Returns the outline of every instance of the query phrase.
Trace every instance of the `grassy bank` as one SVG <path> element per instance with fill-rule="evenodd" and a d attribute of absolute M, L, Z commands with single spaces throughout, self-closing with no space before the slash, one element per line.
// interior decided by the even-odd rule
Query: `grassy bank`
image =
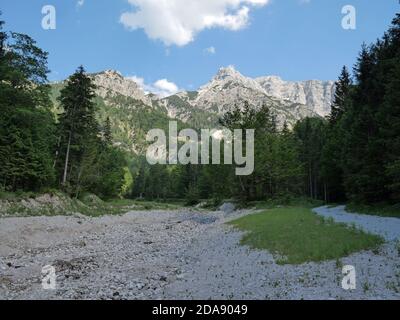
<path fill-rule="evenodd" d="M 181 208 L 182 204 L 178 202 L 169 203 L 165 202 L 140 201 L 125 199 L 119 199 L 104 201 L 94 195 L 88 194 L 78 199 L 69 197 L 68 195 L 58 191 L 52 191 L 43 194 L 27 193 L 2 193 L 0 196 L 0 216 L 7 217 L 45 216 L 67 215 L 82 214 L 87 216 L 96 217 L 106 215 L 119 215 L 131 211 L 162 210 L 175 210 Z"/>
<path fill-rule="evenodd" d="M 383 243 L 383 240 L 376 236 L 367 234 L 355 228 L 350 228 L 345 225 L 336 223 L 331 220 L 326 220 L 314 214 L 309 207 L 287 207 L 271 209 L 259 214 L 250 215 L 231 222 L 230 224 L 239 229 L 246 232 L 242 240 L 242 244 L 258 249 L 265 249 L 276 255 L 278 264 L 299 264 L 312 261 L 317 262 L 327 260 L 339 259 L 352 253 L 368 249 L 372 249 Z"/>

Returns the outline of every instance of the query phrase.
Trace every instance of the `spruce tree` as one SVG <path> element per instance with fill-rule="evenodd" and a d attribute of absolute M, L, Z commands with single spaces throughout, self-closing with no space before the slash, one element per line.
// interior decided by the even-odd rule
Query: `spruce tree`
<path fill-rule="evenodd" d="M 62 184 L 65 188 L 68 184 L 77 186 L 82 174 L 82 168 L 84 156 L 86 156 L 90 153 L 88 150 L 93 148 L 99 132 L 97 122 L 95 118 L 95 105 L 93 101 L 95 95 L 94 91 L 95 87 L 92 83 L 91 79 L 86 75 L 83 67 L 81 65 L 77 70 L 68 80 L 66 87 L 62 90 L 59 99 L 61 105 L 64 111 L 60 116 L 59 133 L 61 138 L 60 149 L 60 160 L 59 167 Z"/>
<path fill-rule="evenodd" d="M 0 182 L 3 188 L 13 191 L 18 190 L 37 190 L 53 183 L 54 173 L 51 163 L 51 155 L 54 142 L 54 118 L 49 110 L 51 105 L 49 94 L 49 87 L 47 83 L 47 53 L 37 47 L 35 41 L 26 35 L 11 32 L 9 36 L 0 29 L 0 155 Z M 0 23 L 1 28 L 5 23 Z"/>
<path fill-rule="evenodd" d="M 1 60 L 4 58 L 5 54 L 5 44 L 7 37 L 7 35 L 3 30 L 4 21 L 0 20 L 0 64 L 1 66 L 2 62 Z M 2 14 L 0 10 L 0 18 Z M 1 72 L 0 75 L 1 77 Z"/>
<path fill-rule="evenodd" d="M 380 106 L 375 104 L 376 98 L 372 93 L 376 87 L 374 83 L 376 65 L 375 56 L 376 52 L 374 46 L 368 47 L 364 44 L 355 67 L 354 66 L 356 82 L 351 108 L 346 112 L 341 123 L 343 136 L 343 160 L 344 182 L 347 194 L 350 200 L 357 202 L 376 202 L 383 198 L 385 191 L 382 172 L 382 164 L 380 158 L 382 154 L 381 146 L 377 142 L 378 124 L 376 116 L 376 109 Z"/>
<path fill-rule="evenodd" d="M 354 69 L 355 73 L 356 83 L 352 97 L 352 106 L 345 114 L 341 122 L 343 137 L 342 143 L 343 147 L 343 166 L 345 187 L 349 198 L 355 201 L 373 203 L 387 201 L 397 193 L 397 165 L 398 153 L 397 142 L 399 134 L 397 117 L 398 111 L 398 86 L 399 72 L 398 68 L 400 49 L 399 51 L 400 17 L 398 13 L 392 26 L 382 39 L 370 46 L 363 45 L 356 65 Z"/>
<path fill-rule="evenodd" d="M 104 142 L 107 144 L 105 145 L 111 146 L 112 144 L 113 137 L 112 136 L 111 124 L 110 117 L 107 117 L 104 127 L 104 134 L 103 132 L 104 138 Z"/>
<path fill-rule="evenodd" d="M 351 93 L 352 81 L 348 70 L 346 66 L 344 66 L 338 79 L 335 85 L 335 94 L 330 115 L 328 117 L 330 124 L 326 129 L 325 143 L 321 151 L 322 152 L 321 163 L 321 175 L 323 176 L 324 184 L 324 200 L 328 202 L 331 201 L 344 201 L 346 198 L 343 183 L 342 154 L 342 132 L 340 122 L 343 116 L 350 109 L 352 101 Z"/>
<path fill-rule="evenodd" d="M 382 160 L 388 180 L 387 185 L 391 196 L 388 200 L 396 202 L 400 200 L 400 109 L 400 14 L 397 14 L 390 29 L 386 35 L 387 40 L 385 45 L 382 49 L 383 67 L 386 85 L 383 104 L 379 111 L 379 116 L 378 120 L 380 124 L 380 144 L 385 146 L 385 152 L 382 156 Z"/>
<path fill-rule="evenodd" d="M 346 106 L 349 102 L 350 94 L 350 88 L 352 83 L 350 74 L 345 66 L 344 66 L 338 80 L 335 84 L 336 89 L 335 90 L 334 98 L 332 106 L 331 113 L 329 117 L 330 122 L 333 124 L 337 123 L 341 116 L 346 110 Z"/>

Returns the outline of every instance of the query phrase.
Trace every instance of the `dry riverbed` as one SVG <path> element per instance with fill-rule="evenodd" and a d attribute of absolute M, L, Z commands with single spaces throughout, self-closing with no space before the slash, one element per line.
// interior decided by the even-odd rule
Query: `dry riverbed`
<path fill-rule="evenodd" d="M 276 264 L 272 255 L 265 251 L 252 250 L 239 244 L 242 234 L 224 223 L 229 220 L 252 212 L 249 211 L 237 212 L 227 217 L 223 212 L 206 213 L 187 210 L 173 211 L 155 211 L 131 212 L 121 216 L 107 216 L 96 218 L 77 216 L 6 218 L 0 218 L 0 299 L 400 299 L 400 253 L 396 243 L 392 240 L 374 252 L 361 252 L 337 261 L 318 263 L 309 263 L 298 266 Z M 353 291 L 342 290 L 342 265 L 355 265 L 357 272 L 357 289 Z M 57 290 L 43 290 L 41 269 L 47 265 L 55 267 L 57 278 Z"/>

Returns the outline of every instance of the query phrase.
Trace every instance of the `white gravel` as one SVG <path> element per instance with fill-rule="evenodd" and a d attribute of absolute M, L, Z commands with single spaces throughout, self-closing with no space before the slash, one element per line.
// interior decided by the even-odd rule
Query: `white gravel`
<path fill-rule="evenodd" d="M 324 206 L 326 207 L 322 207 L 314 209 L 314 212 L 324 217 L 328 218 L 332 218 L 336 221 L 348 224 L 353 224 L 367 232 L 379 235 L 388 241 L 392 241 L 400 239 L 400 218 L 383 217 L 350 213 L 346 211 L 345 206 L 331 207 Z"/>
<path fill-rule="evenodd" d="M 281 266 L 276 264 L 272 255 L 265 251 L 252 250 L 238 244 L 242 235 L 225 224 L 227 220 L 250 212 L 237 212 L 227 218 L 222 212 L 206 213 L 182 210 L 173 211 L 132 212 L 120 217 L 112 216 L 97 218 L 71 217 L 52 217 L 6 218 L 0 219 L 0 299 L 400 299 L 400 253 L 394 242 L 387 243 L 378 251 L 357 253 L 338 262 L 310 263 L 298 266 Z M 355 265 L 357 272 L 357 290 L 347 292 L 341 288 L 341 264 Z M 46 265 L 55 266 L 57 274 L 57 290 L 43 290 L 41 283 L 41 268 Z"/>

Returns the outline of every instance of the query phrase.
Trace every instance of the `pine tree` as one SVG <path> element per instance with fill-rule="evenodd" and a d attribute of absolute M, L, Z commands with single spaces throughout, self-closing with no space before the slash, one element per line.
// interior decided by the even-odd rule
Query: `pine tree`
<path fill-rule="evenodd" d="M 325 188 L 326 182 L 322 174 L 322 151 L 325 144 L 326 130 L 327 125 L 325 120 L 317 118 L 307 118 L 300 121 L 295 125 L 294 131 L 300 143 L 300 159 L 303 164 L 305 181 L 304 180 L 305 190 L 305 194 L 314 199 L 325 199 Z"/>
<path fill-rule="evenodd" d="M 95 105 L 93 101 L 95 96 L 94 91 L 95 87 L 92 83 L 91 79 L 86 75 L 83 67 L 81 65 L 77 70 L 68 80 L 66 87 L 62 91 L 59 100 L 64 111 L 60 117 L 59 132 L 61 139 L 60 150 L 62 165 L 61 169 L 62 185 L 65 187 L 68 183 L 76 186 L 82 173 L 83 155 L 87 155 L 88 149 L 93 148 L 93 144 L 95 144 L 98 133 L 98 125 L 95 116 Z"/>
<path fill-rule="evenodd" d="M 342 143 L 343 147 L 343 160 L 344 182 L 347 194 L 350 200 L 357 202 L 375 202 L 385 197 L 384 177 L 381 173 L 382 169 L 382 164 L 380 159 L 382 152 L 381 146 L 378 142 L 379 123 L 377 122 L 376 111 L 380 104 L 375 104 L 377 100 L 373 93 L 376 89 L 374 81 L 376 77 L 376 62 L 375 58 L 376 54 L 374 46 L 367 47 L 363 44 L 355 69 L 356 84 L 351 107 L 346 113 L 341 121 L 343 137 Z"/>
<path fill-rule="evenodd" d="M 49 96 L 49 87 L 47 83 L 47 53 L 38 48 L 34 40 L 26 35 L 11 32 L 10 37 L 1 29 L 3 21 L 0 25 L 0 182 L 3 188 L 14 191 L 18 189 L 25 190 L 37 190 L 42 187 L 51 185 L 54 177 L 54 173 L 51 163 L 51 154 L 54 143 L 54 119 L 49 110 L 51 104 Z"/>
<path fill-rule="evenodd" d="M 390 201 L 398 202 L 400 199 L 400 110 L 400 14 L 397 14 L 390 29 L 386 35 L 386 45 L 381 49 L 383 62 L 382 67 L 385 77 L 385 91 L 383 104 L 379 111 L 380 133 L 380 144 L 385 146 L 385 154 L 382 154 L 382 161 L 386 169 L 385 172 L 388 178 L 387 186 L 390 193 Z"/>
<path fill-rule="evenodd" d="M 336 88 L 331 112 L 328 117 L 330 124 L 326 129 L 326 137 L 324 145 L 321 151 L 322 152 L 321 163 L 321 175 L 323 176 L 324 186 L 324 199 L 326 202 L 333 201 L 341 201 L 345 200 L 345 193 L 343 183 L 342 156 L 342 131 L 340 125 L 340 121 L 342 117 L 351 108 L 352 98 L 351 93 L 352 81 L 348 70 L 346 66 L 344 66 L 336 84 Z"/>
<path fill-rule="evenodd" d="M 374 74 L 373 74 L 376 63 L 374 46 L 368 46 L 364 43 L 357 59 L 357 62 L 353 69 L 357 85 L 354 97 L 358 104 L 363 105 L 369 105 L 373 104 L 374 99 L 378 97 L 373 95 L 373 84 Z"/>
<path fill-rule="evenodd" d="M 103 132 L 104 137 L 104 141 L 106 145 L 111 146 L 112 144 L 113 136 L 112 138 L 111 124 L 110 117 L 107 117 L 104 127 L 104 134 Z"/>
<path fill-rule="evenodd" d="M 351 78 L 346 66 L 344 66 L 338 80 L 335 85 L 336 88 L 330 116 L 329 117 L 331 124 L 337 123 L 340 118 L 346 110 L 346 106 L 349 102 L 350 94 L 350 88 L 352 84 Z"/>
<path fill-rule="evenodd" d="M 354 69 L 355 73 L 356 83 L 352 97 L 352 106 L 344 116 L 341 122 L 343 137 L 342 143 L 343 147 L 343 161 L 344 181 L 347 193 L 350 199 L 355 201 L 372 203 L 385 201 L 389 200 L 390 196 L 396 193 L 397 166 L 396 161 L 399 155 L 396 150 L 397 141 L 399 133 L 397 127 L 398 84 L 399 72 L 398 68 L 400 49 L 399 33 L 400 27 L 400 18 L 399 13 L 394 20 L 392 26 L 382 39 L 368 47 L 364 45 Z"/>
<path fill-rule="evenodd" d="M 382 125 L 381 131 L 382 137 L 382 141 L 386 146 L 387 152 L 384 159 L 386 163 L 386 173 L 388 176 L 388 187 L 390 191 L 390 200 L 399 201 L 400 199 L 400 139 L 399 141 L 400 133 L 400 76 L 399 78 L 400 70 L 400 54 L 395 63 L 392 74 L 390 75 L 391 81 L 387 89 L 385 100 L 381 113 Z"/>
<path fill-rule="evenodd" d="M 3 30 L 3 26 L 5 22 L 1 20 L 0 19 L 0 65 L 2 64 L 1 60 L 4 58 L 5 54 L 5 43 L 7 39 L 7 35 Z M 2 14 L 0 10 L 0 18 Z M 0 75 L 1 77 L 1 72 Z"/>

